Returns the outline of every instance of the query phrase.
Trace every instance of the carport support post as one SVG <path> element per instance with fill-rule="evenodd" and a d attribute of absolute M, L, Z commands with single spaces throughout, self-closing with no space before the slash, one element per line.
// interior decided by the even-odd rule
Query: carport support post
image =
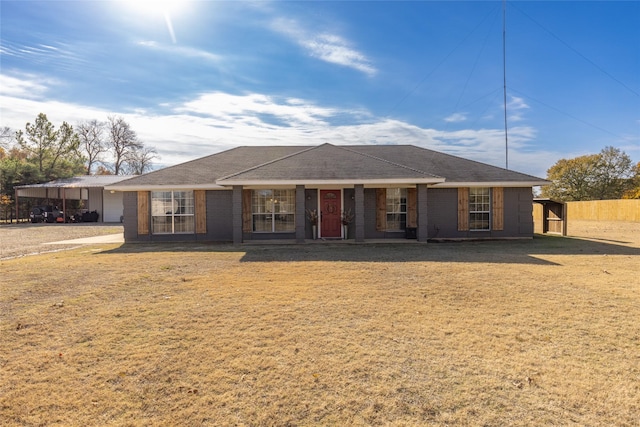
<path fill-rule="evenodd" d="M 417 240 L 423 243 L 427 243 L 428 237 L 427 197 L 427 184 L 417 184 L 417 213 L 418 217 L 417 220 L 418 224 L 417 233 Z"/>
<path fill-rule="evenodd" d="M 18 191 L 19 190 L 15 189 L 15 201 L 16 205 L 15 209 L 16 217 L 16 224 L 20 223 L 19 222 L 19 200 Z"/>
<path fill-rule="evenodd" d="M 232 212 L 233 244 L 238 245 L 242 243 L 243 239 L 243 221 L 242 190 L 243 190 L 242 186 L 233 186 L 232 195 Z"/>
<path fill-rule="evenodd" d="M 365 208 L 364 205 L 364 185 L 360 184 L 356 184 L 354 187 L 355 211 L 355 242 L 364 242 L 365 238 L 365 227 L 364 212 Z"/>
<path fill-rule="evenodd" d="M 62 191 L 62 201 L 63 207 L 62 205 L 63 218 L 63 222 L 66 222 L 66 190 L 63 186 Z"/>

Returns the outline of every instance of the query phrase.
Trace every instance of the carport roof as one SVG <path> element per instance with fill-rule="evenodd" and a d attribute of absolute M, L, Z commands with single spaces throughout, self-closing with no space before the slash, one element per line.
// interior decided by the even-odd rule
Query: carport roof
<path fill-rule="evenodd" d="M 119 182 L 130 178 L 133 176 L 113 175 L 86 175 L 84 176 L 79 176 L 70 178 L 60 179 L 44 183 L 24 185 L 14 187 L 17 189 L 42 188 L 99 188 L 118 183 Z"/>

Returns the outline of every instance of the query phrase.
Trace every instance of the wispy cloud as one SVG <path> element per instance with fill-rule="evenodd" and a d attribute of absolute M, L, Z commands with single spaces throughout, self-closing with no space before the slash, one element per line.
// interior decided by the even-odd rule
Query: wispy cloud
<path fill-rule="evenodd" d="M 275 31 L 287 36 L 300 46 L 304 48 L 307 54 L 311 56 L 327 62 L 336 64 L 357 70 L 371 76 L 376 74 L 377 70 L 366 56 L 352 47 L 349 41 L 338 35 L 325 32 L 314 33 L 303 28 L 296 20 L 280 18 L 272 21 L 271 28 Z"/>
<path fill-rule="evenodd" d="M 208 61 L 217 62 L 221 60 L 220 56 L 207 51 L 186 46 L 168 45 L 149 40 L 143 40 L 136 43 L 139 46 L 149 49 L 184 57 L 204 59 Z"/>
<path fill-rule="evenodd" d="M 20 78 L 10 76 L 6 74 L 0 74 L 0 94 L 4 96 L 19 97 L 30 99 L 36 99 L 41 97 L 48 89 L 47 83 L 49 86 L 55 82 L 51 79 L 41 80 L 41 77 L 26 75 L 23 74 Z"/>
<path fill-rule="evenodd" d="M 445 118 L 444 121 L 450 123 L 455 123 L 462 122 L 467 120 L 467 118 L 466 114 L 460 113 L 455 113 Z"/>
<path fill-rule="evenodd" d="M 524 100 L 524 99 L 520 97 L 514 97 L 513 95 L 507 104 L 507 109 L 509 116 L 509 122 L 518 122 L 524 120 L 524 111 L 530 108 L 528 104 Z"/>
<path fill-rule="evenodd" d="M 336 109 L 318 107 L 307 101 L 294 98 L 281 99 L 261 94 L 236 95 L 219 92 L 201 94 L 196 99 L 186 102 L 174 110 L 180 113 L 204 115 L 228 125 L 240 122 L 254 126 L 263 125 L 270 128 L 269 121 L 255 120 L 260 117 L 272 117 L 281 125 L 289 127 L 314 125 L 315 126 L 324 126 L 328 124 L 325 120 L 337 114 Z"/>

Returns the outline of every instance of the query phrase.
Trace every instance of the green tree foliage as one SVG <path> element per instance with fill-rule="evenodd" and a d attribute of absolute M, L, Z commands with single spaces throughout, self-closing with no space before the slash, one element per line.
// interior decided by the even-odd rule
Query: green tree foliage
<path fill-rule="evenodd" d="M 14 186 L 44 182 L 60 178 L 65 178 L 81 174 L 84 170 L 83 159 L 78 152 L 79 140 L 72 127 L 64 122 L 57 131 L 45 114 L 40 113 L 33 124 L 27 123 L 24 131 L 13 132 L 4 126 L 0 133 L 2 144 L 0 144 L 0 195 L 3 201 L 2 210 L 11 209 L 15 193 Z"/>
<path fill-rule="evenodd" d="M 633 176 L 630 180 L 630 184 L 629 188 L 623 195 L 623 199 L 640 199 L 640 161 L 633 167 Z"/>
<path fill-rule="evenodd" d="M 630 157 L 621 150 L 610 146 L 605 148 L 598 154 L 581 156 L 571 159 L 561 159 L 547 171 L 547 178 L 554 183 L 542 189 L 542 196 L 564 201 L 598 200 L 609 199 L 620 199 L 630 187 L 633 167 Z"/>
<path fill-rule="evenodd" d="M 40 113 L 37 117 L 34 124 L 27 123 L 24 132 L 18 131 L 15 136 L 19 148 L 27 154 L 26 162 L 36 165 L 39 175 L 34 182 L 45 181 L 72 176 L 79 173 L 84 169 L 82 157 L 78 154 L 79 140 L 71 125 L 65 122 L 57 130 L 44 113 Z"/>

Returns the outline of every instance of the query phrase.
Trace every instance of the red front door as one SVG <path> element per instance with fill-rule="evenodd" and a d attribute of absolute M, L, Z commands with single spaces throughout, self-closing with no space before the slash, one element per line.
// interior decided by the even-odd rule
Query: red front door
<path fill-rule="evenodd" d="M 320 190 L 320 199 L 321 225 L 320 229 L 322 238 L 338 238 L 342 237 L 341 216 L 341 190 Z"/>

